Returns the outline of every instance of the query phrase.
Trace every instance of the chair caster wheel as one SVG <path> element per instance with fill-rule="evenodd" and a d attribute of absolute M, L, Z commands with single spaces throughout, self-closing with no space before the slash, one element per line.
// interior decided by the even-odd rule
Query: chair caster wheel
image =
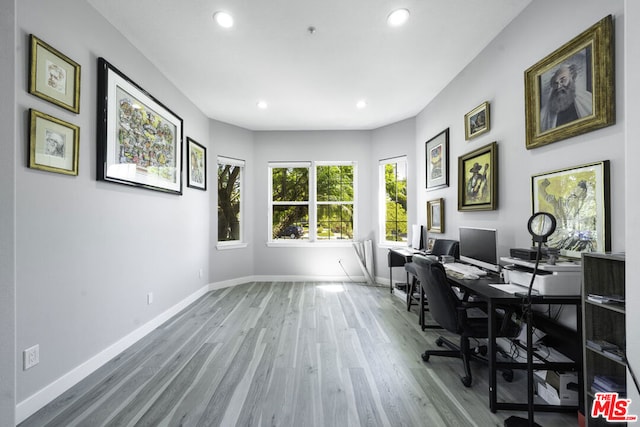
<path fill-rule="evenodd" d="M 507 370 L 502 372 L 502 376 L 506 382 L 512 382 L 514 377 L 514 374 L 512 370 Z"/>
<path fill-rule="evenodd" d="M 440 337 L 435 341 L 437 342 L 435 342 L 438 347 L 442 347 L 444 343 L 443 339 Z"/>
<path fill-rule="evenodd" d="M 426 352 L 422 354 L 421 357 L 424 362 L 428 362 L 430 357 L 430 355 Z"/>
<path fill-rule="evenodd" d="M 478 347 L 477 346 L 476 352 L 482 356 L 486 356 L 487 354 L 487 346 L 483 345 Z"/>
<path fill-rule="evenodd" d="M 461 381 L 464 386 L 468 388 L 471 387 L 472 382 L 472 378 L 466 376 L 461 378 Z"/>

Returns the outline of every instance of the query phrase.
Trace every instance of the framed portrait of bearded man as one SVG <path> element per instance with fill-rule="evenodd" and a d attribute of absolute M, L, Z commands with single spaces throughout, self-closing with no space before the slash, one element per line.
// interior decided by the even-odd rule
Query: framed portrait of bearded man
<path fill-rule="evenodd" d="M 611 125 L 615 123 L 615 100 L 613 58 L 613 17 L 609 15 L 525 71 L 525 107 L 526 129 L 526 149 L 532 149 Z"/>

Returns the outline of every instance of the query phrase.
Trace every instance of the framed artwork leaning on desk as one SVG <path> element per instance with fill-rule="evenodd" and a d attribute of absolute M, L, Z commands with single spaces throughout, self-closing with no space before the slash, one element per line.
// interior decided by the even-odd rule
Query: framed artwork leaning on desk
<path fill-rule="evenodd" d="M 547 212 L 553 214 L 557 221 L 556 231 L 548 238 L 548 247 L 560 249 L 560 254 L 569 257 L 580 258 L 582 252 L 601 252 L 610 251 L 610 205 L 609 160 L 597 162 L 543 173 L 532 176 L 532 206 L 533 212 Z"/>

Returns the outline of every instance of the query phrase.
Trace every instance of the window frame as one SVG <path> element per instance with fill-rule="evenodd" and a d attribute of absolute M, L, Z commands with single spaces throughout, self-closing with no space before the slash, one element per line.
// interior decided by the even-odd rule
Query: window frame
<path fill-rule="evenodd" d="M 356 161 L 291 161 L 289 162 L 268 162 L 268 207 L 267 230 L 267 246 L 351 246 L 357 239 L 358 185 L 358 170 Z M 318 202 L 317 197 L 317 166 L 353 166 L 353 202 L 342 201 L 336 202 Z M 317 239 L 317 220 L 318 206 L 326 204 L 351 204 L 353 208 L 353 239 Z M 303 240 L 295 239 L 273 239 L 273 207 L 279 204 L 304 204 L 308 206 L 309 233 L 308 238 Z M 308 198 L 307 202 L 273 202 L 273 168 L 309 168 L 309 179 Z"/>
<path fill-rule="evenodd" d="M 233 249 L 246 247 L 247 245 L 244 239 L 244 231 L 245 227 L 244 222 L 244 209 L 245 199 L 244 195 L 245 191 L 245 177 L 246 161 L 244 160 L 220 155 L 217 156 L 216 169 L 216 184 L 218 184 L 218 173 L 221 165 L 226 165 L 240 167 L 239 181 L 240 203 L 240 207 L 238 215 L 239 227 L 239 239 L 237 240 L 220 241 L 216 226 L 216 248 L 219 250 Z M 219 207 L 220 200 L 217 197 L 217 207 Z"/>
<path fill-rule="evenodd" d="M 406 155 L 401 155 L 379 160 L 378 175 L 379 175 L 378 186 L 378 205 L 379 217 L 378 221 L 379 229 L 379 236 L 378 243 L 380 247 L 392 247 L 407 246 L 409 242 L 408 235 L 406 241 L 390 240 L 386 240 L 386 224 L 387 220 L 386 215 L 386 181 L 385 179 L 386 173 L 385 169 L 387 164 L 397 164 L 404 161 L 406 180 L 407 186 L 408 184 L 409 167 L 408 156 Z M 408 207 L 407 208 L 407 233 L 409 230 Z M 407 199 L 409 196 L 408 187 L 407 189 Z"/>

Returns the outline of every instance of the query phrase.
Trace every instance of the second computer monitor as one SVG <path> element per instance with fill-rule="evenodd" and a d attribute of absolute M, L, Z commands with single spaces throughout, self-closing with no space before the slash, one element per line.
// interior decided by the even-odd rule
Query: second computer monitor
<path fill-rule="evenodd" d="M 474 227 L 467 227 L 461 226 L 459 229 L 459 246 L 460 260 L 467 263 L 495 272 L 499 272 L 500 270 L 497 248 L 497 231 L 494 229 L 490 229 Z"/>

